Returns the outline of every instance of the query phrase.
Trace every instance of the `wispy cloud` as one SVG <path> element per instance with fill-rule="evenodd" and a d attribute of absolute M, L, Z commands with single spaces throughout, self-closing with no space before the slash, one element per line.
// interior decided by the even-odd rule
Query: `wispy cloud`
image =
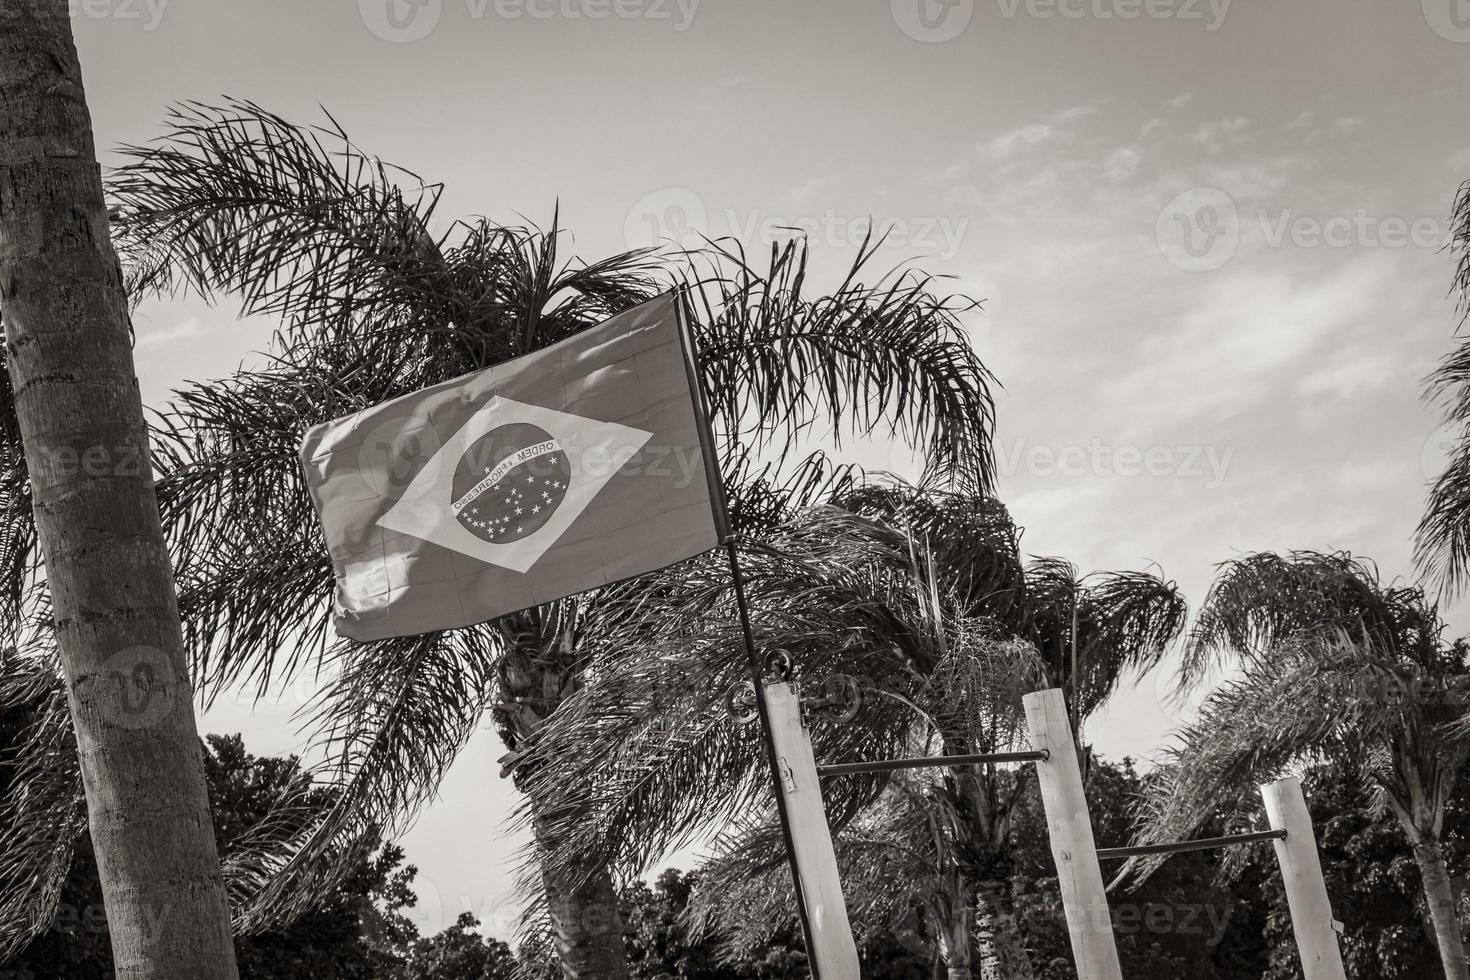
<path fill-rule="evenodd" d="M 810 203 L 816 192 L 824 187 L 834 185 L 835 179 L 827 176 L 814 176 L 793 188 L 786 195 L 787 202 L 795 206 L 804 206 Z"/>
<path fill-rule="evenodd" d="M 1204 147 L 1208 152 L 1218 153 L 1228 147 L 1232 147 L 1244 142 L 1248 137 L 1246 133 L 1251 124 L 1251 119 L 1244 117 L 1229 117 L 1202 124 L 1193 133 L 1190 138 L 1195 144 Z"/>
<path fill-rule="evenodd" d="M 980 148 L 981 155 L 999 161 L 1007 160 L 1019 152 L 1057 139 L 1060 135 L 1059 129 L 1049 123 L 1031 123 L 1006 132 L 983 143 Z"/>
<path fill-rule="evenodd" d="M 136 332 L 136 343 L 138 347 L 153 347 L 191 338 L 203 332 L 203 326 L 197 317 L 190 317 L 171 326 L 158 328 L 141 329 Z"/>

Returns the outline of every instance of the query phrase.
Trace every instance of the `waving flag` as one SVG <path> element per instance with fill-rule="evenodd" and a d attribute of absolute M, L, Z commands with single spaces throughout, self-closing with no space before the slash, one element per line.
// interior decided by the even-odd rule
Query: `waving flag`
<path fill-rule="evenodd" d="M 660 568 L 713 548 L 729 533 L 680 298 L 671 292 L 543 350 L 312 428 L 304 438 L 300 457 L 334 565 L 337 586 L 334 622 L 340 635 L 365 640 L 466 626 Z"/>

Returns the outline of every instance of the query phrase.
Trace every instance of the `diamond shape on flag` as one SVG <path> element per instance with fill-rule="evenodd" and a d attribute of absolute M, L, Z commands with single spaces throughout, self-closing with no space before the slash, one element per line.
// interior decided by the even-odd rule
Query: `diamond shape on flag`
<path fill-rule="evenodd" d="M 376 522 L 381 527 L 407 534 L 487 563 L 525 574 L 553 546 L 619 470 L 652 437 L 652 432 L 494 396 L 447 441 L 410 482 L 400 499 Z"/>

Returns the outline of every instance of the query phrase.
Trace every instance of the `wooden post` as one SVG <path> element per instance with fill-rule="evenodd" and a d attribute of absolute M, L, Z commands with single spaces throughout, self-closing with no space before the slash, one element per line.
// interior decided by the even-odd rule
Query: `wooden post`
<path fill-rule="evenodd" d="M 810 739 L 802 719 L 799 692 L 795 685 L 784 682 L 772 682 L 764 686 L 772 733 L 778 757 L 780 790 L 786 800 L 797 867 L 801 877 L 801 888 L 807 902 L 812 958 L 818 975 L 824 980 L 859 980 L 859 962 L 841 888 L 836 859 Z"/>
<path fill-rule="evenodd" d="M 1121 980 L 1121 970 L 1115 943 L 1112 920 L 1099 864 L 1075 745 L 1062 691 L 1054 689 L 1028 694 L 1023 698 L 1033 749 L 1046 751 L 1050 757 L 1036 765 L 1048 830 L 1079 980 Z"/>
<path fill-rule="evenodd" d="M 1287 831 L 1287 838 L 1273 842 L 1283 880 L 1297 946 L 1299 950 L 1304 980 L 1346 980 L 1329 899 L 1323 877 L 1312 823 L 1299 780 L 1293 776 L 1260 787 L 1270 827 Z"/>

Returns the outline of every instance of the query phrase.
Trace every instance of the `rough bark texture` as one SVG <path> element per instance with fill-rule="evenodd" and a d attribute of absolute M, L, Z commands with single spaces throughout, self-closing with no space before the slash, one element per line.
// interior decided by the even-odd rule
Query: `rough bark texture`
<path fill-rule="evenodd" d="M 513 767 L 537 728 L 576 688 L 580 679 L 575 637 L 575 617 L 566 603 L 502 621 L 509 651 L 499 667 L 500 688 L 505 700 L 496 711 L 502 740 L 510 752 L 501 762 Z M 627 980 L 629 973 L 616 891 L 609 871 L 604 867 L 589 870 L 583 882 L 573 887 L 543 874 L 543 884 L 562 970 L 565 980 Z M 529 799 L 538 849 L 549 850 L 556 845 L 547 826 L 548 814 L 533 787 L 521 784 Z"/>
<path fill-rule="evenodd" d="M 626 980 L 629 976 L 623 937 L 623 926 L 614 885 L 606 869 L 596 869 L 585 882 L 575 887 L 569 887 L 547 875 L 542 875 L 545 892 L 563 975 L 568 980 Z M 537 821 L 537 843 L 543 845 L 550 842 Z M 536 805 L 534 796 L 532 802 L 533 812 Z"/>
<path fill-rule="evenodd" d="M 948 920 L 942 923 L 939 939 L 940 957 L 945 964 L 948 980 L 968 980 L 972 977 L 971 956 L 972 935 L 971 930 L 971 908 L 961 900 L 952 904 L 949 910 Z"/>
<path fill-rule="evenodd" d="M 1421 838 L 1414 846 L 1414 854 L 1421 872 L 1422 883 L 1436 936 L 1436 940 L 1447 980 L 1470 980 L 1470 967 L 1456 914 L 1455 897 L 1439 841 L 1431 838 Z"/>
<path fill-rule="evenodd" d="M 1010 883 L 1006 881 L 981 882 L 977 889 L 977 938 L 981 961 L 981 969 L 983 980 L 1034 980 L 1035 974 L 1010 897 Z"/>
<path fill-rule="evenodd" d="M 54 612 L 118 978 L 158 980 L 233 980 L 237 977 L 226 898 L 219 868 L 174 589 L 147 458 L 147 433 L 133 367 L 129 322 L 119 266 L 112 250 L 90 123 L 65 0 L 0 0 L 0 301 L 14 401 L 32 486 L 33 505 Z"/>

